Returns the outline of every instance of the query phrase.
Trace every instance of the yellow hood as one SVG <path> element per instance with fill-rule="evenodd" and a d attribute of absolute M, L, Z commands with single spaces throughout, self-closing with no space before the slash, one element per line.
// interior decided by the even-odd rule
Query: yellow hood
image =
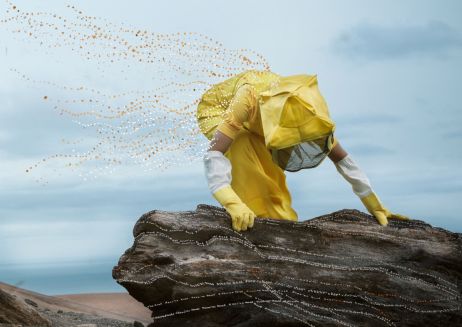
<path fill-rule="evenodd" d="M 265 141 L 267 148 L 272 149 L 280 149 L 290 147 L 305 141 L 310 141 L 329 136 L 335 129 L 335 124 L 330 118 L 327 105 L 318 88 L 317 75 L 296 75 L 281 77 L 279 83 L 268 90 L 260 93 L 260 110 Z"/>

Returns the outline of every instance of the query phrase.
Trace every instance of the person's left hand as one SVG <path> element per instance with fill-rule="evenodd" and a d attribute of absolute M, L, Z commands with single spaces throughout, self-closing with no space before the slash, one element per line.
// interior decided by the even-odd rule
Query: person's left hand
<path fill-rule="evenodd" d="M 387 208 L 385 208 L 378 198 L 376 194 L 373 192 L 368 195 L 360 199 L 370 213 L 375 217 L 379 224 L 386 227 L 388 223 L 388 219 L 410 220 L 410 218 L 406 216 L 398 214 L 391 213 Z"/>

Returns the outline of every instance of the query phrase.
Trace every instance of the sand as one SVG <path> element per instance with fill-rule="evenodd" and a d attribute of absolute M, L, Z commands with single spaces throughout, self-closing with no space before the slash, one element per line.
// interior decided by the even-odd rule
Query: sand
<path fill-rule="evenodd" d="M 118 316 L 122 315 L 128 319 L 141 321 L 152 322 L 151 315 L 151 311 L 144 306 L 144 305 L 136 300 L 127 293 L 93 293 L 89 294 L 79 294 L 59 295 L 54 297 L 85 305 L 85 306 L 89 306 L 102 312 L 106 312 L 117 313 Z"/>
<path fill-rule="evenodd" d="M 70 318 L 84 322 L 91 320 L 96 321 L 101 318 L 104 325 L 111 325 L 109 320 L 131 323 L 138 321 L 146 325 L 152 322 L 151 315 L 151 311 L 145 307 L 142 303 L 138 302 L 127 293 L 98 293 L 70 294 L 50 296 L 31 291 L 0 282 L 0 288 L 22 300 L 28 299 L 36 303 L 32 306 L 43 315 L 53 321 L 59 319 L 60 314 L 63 321 Z"/>

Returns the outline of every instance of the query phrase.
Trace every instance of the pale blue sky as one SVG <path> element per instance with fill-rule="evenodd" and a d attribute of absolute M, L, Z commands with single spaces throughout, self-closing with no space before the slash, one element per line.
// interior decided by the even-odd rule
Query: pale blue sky
<path fill-rule="evenodd" d="M 367 173 L 376 192 L 390 210 L 454 231 L 462 232 L 462 181 L 460 167 L 462 139 L 462 116 L 460 95 L 462 82 L 462 3 L 458 1 L 228 1 L 85 1 L 74 2 L 45 1 L 33 6 L 26 1 L 16 1 L 19 7 L 65 14 L 66 3 L 75 4 L 89 14 L 156 32 L 194 31 L 209 35 L 229 48 L 249 48 L 265 56 L 274 71 L 283 75 L 303 73 L 317 74 L 321 91 L 327 100 L 340 142 Z M 46 102 L 41 101 L 43 91 L 26 83 L 8 69 L 15 68 L 46 80 L 70 85 L 76 79 L 91 81 L 91 74 L 76 63 L 63 60 L 58 68 L 45 59 L 54 55 L 34 51 L 26 44 L 14 39 L 2 26 L 0 30 L 0 200 L 0 272 L 2 265 L 110 260 L 116 260 L 131 243 L 133 223 L 148 210 L 193 210 L 199 202 L 218 205 L 208 190 L 201 161 L 162 173 L 144 174 L 131 169 L 93 181 L 85 182 L 69 176 L 45 187 L 37 185 L 24 171 L 26 165 L 61 149 L 57 140 L 64 136 L 83 136 L 81 128 L 59 117 Z M 302 220 L 345 208 L 365 209 L 330 161 L 325 161 L 319 168 L 287 174 L 294 207 Z M 116 90 L 118 81 L 108 81 L 107 89 Z"/>

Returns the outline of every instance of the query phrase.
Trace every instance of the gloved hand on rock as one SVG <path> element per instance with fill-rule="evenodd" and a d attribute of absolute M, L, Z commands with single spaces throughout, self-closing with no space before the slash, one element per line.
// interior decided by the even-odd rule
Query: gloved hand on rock
<path fill-rule="evenodd" d="M 231 217 L 233 229 L 237 231 L 244 231 L 253 226 L 254 222 L 255 214 L 239 197 L 231 187 L 231 165 L 229 160 L 225 157 L 221 151 L 208 151 L 204 156 L 204 162 L 205 172 L 209 187 L 215 199 L 224 207 Z"/>
<path fill-rule="evenodd" d="M 370 182 L 365 173 L 360 168 L 358 165 L 348 153 L 344 158 L 336 162 L 335 165 L 339 173 L 351 184 L 353 191 L 360 199 L 366 208 L 376 219 L 380 225 L 385 226 L 388 224 L 388 219 L 392 219 L 409 220 L 409 217 L 398 214 L 391 213 L 388 209 L 383 206 L 376 194 L 372 189 Z"/>
<path fill-rule="evenodd" d="M 226 186 L 217 190 L 213 195 L 218 202 L 223 205 L 223 206 L 230 215 L 231 216 L 232 224 L 233 229 L 237 231 L 244 231 L 248 229 L 253 227 L 254 223 L 255 213 L 244 203 L 241 200 L 230 186 Z"/>
<path fill-rule="evenodd" d="M 399 214 L 395 214 L 391 213 L 388 209 L 383 206 L 376 194 L 373 192 L 368 195 L 364 197 L 360 198 L 362 202 L 368 211 L 376 218 L 380 225 L 385 226 L 388 224 L 388 219 L 393 219 L 408 220 L 411 218 Z"/>

